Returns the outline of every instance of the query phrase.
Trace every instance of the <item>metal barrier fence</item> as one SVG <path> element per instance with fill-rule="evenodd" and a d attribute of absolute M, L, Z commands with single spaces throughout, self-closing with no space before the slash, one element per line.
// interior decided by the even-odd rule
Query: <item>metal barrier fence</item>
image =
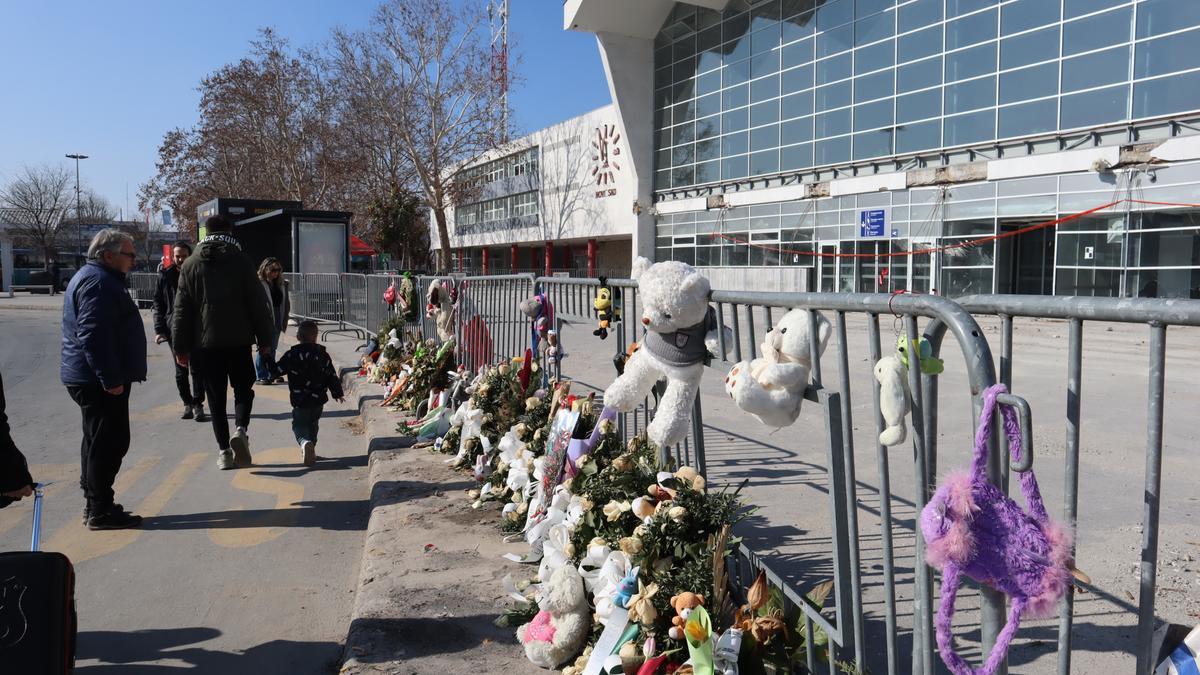
<path fill-rule="evenodd" d="M 129 274 L 130 287 L 134 299 L 139 307 L 147 308 L 152 306 L 157 283 L 158 275 L 155 273 L 136 272 Z"/>
<path fill-rule="evenodd" d="M 938 357 L 948 331 L 963 359 L 949 368 L 964 373 L 971 414 L 958 425 L 972 430 L 981 409 L 981 392 L 998 381 L 1013 386 L 1014 317 L 1067 320 L 1064 522 L 1077 522 L 1083 326 L 1085 320 L 1148 324 L 1148 403 L 1136 650 L 1138 674 L 1152 670 L 1163 451 L 1165 341 L 1167 326 L 1200 326 L 1200 302 L 1191 301 L 1002 296 L 974 296 L 952 301 L 937 296 L 742 292 L 714 291 L 709 299 L 732 337 L 721 336 L 720 357 L 706 379 L 722 375 L 730 363 L 758 356 L 760 340 L 782 314 L 795 307 L 825 312 L 833 325 L 829 350 L 822 358 L 813 348 L 811 381 L 804 398 L 818 405 L 826 465 L 821 479 L 828 498 L 830 562 L 834 584 L 832 608 L 814 609 L 775 561 L 743 543 L 731 572 L 739 588 L 760 568 L 784 592 L 791 615 L 799 617 L 811 637 L 816 626 L 829 637 L 829 672 L 835 672 L 839 654 L 850 655 L 863 671 L 933 673 L 944 670 L 934 652 L 934 576 L 924 562 L 923 539 L 916 531 L 916 517 L 928 499 L 938 474 L 939 378 L 910 369 L 912 445 L 911 465 L 897 462 L 876 439 L 884 424 L 879 405 L 879 386 L 867 373 L 884 352 L 879 317 L 897 321 L 897 331 L 914 340 L 924 335 Z M 572 327 L 594 325 L 592 301 L 599 280 L 518 275 L 480 277 L 415 277 L 421 305 L 431 282 L 443 283 L 459 292 L 455 328 L 461 363 L 471 369 L 522 353 L 530 343 L 531 324 L 517 305 L 539 289 L 552 301 L 567 366 L 594 358 L 590 335 Z M 294 314 L 373 334 L 394 309 L 383 302 L 383 293 L 396 275 L 289 275 Z M 620 355 L 641 336 L 638 288 L 634 280 L 609 280 L 624 320 L 610 325 L 612 356 Z M 689 438 L 669 451 L 679 463 L 694 464 L 707 475 L 706 445 L 727 432 L 704 425 L 701 396 L 697 396 Z M 988 653 L 1005 621 L 1005 596 L 980 588 L 980 652 Z M 1071 672 L 1073 597 L 1066 595 L 1058 628 L 1058 673 Z M 993 440 L 988 465 L 989 481 L 1008 490 L 1007 456 Z M 1000 317 L 999 378 L 989 343 L 974 315 Z M 619 419 L 624 434 L 637 434 L 654 414 L 651 401 Z M 871 393 L 858 392 L 874 422 L 854 427 L 855 398 L 851 383 L 872 380 Z M 863 503 L 860 476 L 875 471 L 878 508 L 870 511 Z M 852 353 L 847 331 L 851 321 L 866 332 L 864 354 Z M 862 545 L 878 537 L 879 570 L 864 565 Z M 437 340 L 436 326 L 422 313 L 417 323 L 423 337 Z M 878 520 L 878 535 L 868 534 L 859 524 L 864 515 Z M 912 598 L 911 616 L 901 609 L 903 598 Z M 869 616 L 863 606 L 868 602 L 883 607 Z M 814 673 L 818 665 L 809 649 L 807 666 Z M 896 543 L 900 538 L 912 541 L 910 553 Z M 905 656 L 911 638 L 911 661 Z"/>

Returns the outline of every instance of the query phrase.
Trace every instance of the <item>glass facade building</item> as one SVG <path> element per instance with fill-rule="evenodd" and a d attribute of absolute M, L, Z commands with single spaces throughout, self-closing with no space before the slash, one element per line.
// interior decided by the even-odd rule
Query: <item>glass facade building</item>
<path fill-rule="evenodd" d="M 768 0 L 730 3 L 724 12 L 676 2 L 653 42 L 653 189 L 658 209 L 654 227 L 654 256 L 709 267 L 804 267 L 812 290 L 876 292 L 903 289 L 959 295 L 970 293 L 1050 293 L 1109 296 L 1200 297 L 1200 212 L 1187 205 L 1200 200 L 1200 162 L 1140 163 L 1027 177 L 993 178 L 986 171 L 975 178 L 845 195 L 685 210 L 670 207 L 675 200 L 778 185 L 809 183 L 814 177 L 871 175 L 999 159 L 1001 146 L 1054 142 L 1053 151 L 1071 151 L 1077 138 L 1091 147 L 1128 145 L 1195 133 L 1188 123 L 1200 109 L 1200 0 Z M 886 224 L 884 232 L 863 229 L 868 216 Z M 1111 207 L 1078 219 L 1072 215 L 1115 201 Z M 1159 131 L 1139 137 L 1138 125 L 1157 126 Z M 1101 128 L 1119 133 L 1101 138 Z M 1062 224 L 1037 227 L 1063 217 Z M 947 159 L 956 150 L 966 159 Z"/>

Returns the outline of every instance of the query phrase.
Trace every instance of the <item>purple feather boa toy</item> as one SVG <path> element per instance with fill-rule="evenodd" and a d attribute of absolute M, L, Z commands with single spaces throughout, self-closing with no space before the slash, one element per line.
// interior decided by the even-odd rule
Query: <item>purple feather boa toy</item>
<path fill-rule="evenodd" d="M 1003 661 L 1023 616 L 1044 617 L 1052 615 L 1059 600 L 1070 587 L 1073 562 L 1073 533 L 1048 517 L 1033 470 L 1020 473 L 1020 488 L 1028 507 L 1028 512 L 988 482 L 986 477 L 987 445 L 998 396 L 1008 390 L 1000 383 L 984 391 L 983 410 L 975 439 L 974 458 L 969 472 L 948 475 L 921 513 L 920 526 L 927 545 L 928 564 L 942 570 L 941 601 L 936 620 L 937 645 L 943 661 L 955 675 L 992 675 Z M 954 650 L 951 627 L 958 585 L 962 574 L 1011 597 L 1011 606 L 1006 623 L 983 667 L 976 671 Z M 1015 413 L 1006 407 L 1001 410 L 1011 456 L 1015 463 L 1021 457 L 1020 431 Z"/>

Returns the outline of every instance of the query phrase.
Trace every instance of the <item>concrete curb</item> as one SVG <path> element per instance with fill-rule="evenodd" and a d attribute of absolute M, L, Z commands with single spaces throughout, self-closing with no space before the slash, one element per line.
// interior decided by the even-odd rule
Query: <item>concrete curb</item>
<path fill-rule="evenodd" d="M 473 675 L 480 672 L 532 673 L 543 672 L 527 661 L 511 629 L 494 627 L 492 621 L 513 603 L 502 593 L 502 578 L 509 573 L 518 579 L 536 574 L 535 568 L 513 564 L 500 557 L 507 552 L 521 552 L 521 546 L 503 543 L 497 515 L 473 510 L 463 492 L 477 485 L 467 477 L 448 468 L 442 456 L 411 446 L 411 439 L 396 434 L 397 415 L 376 405 L 382 396 L 367 394 L 368 385 L 352 371 L 342 371 L 347 395 L 356 397 L 362 420 L 370 474 L 370 513 L 355 600 L 339 673 L 349 675 L 384 673 L 428 673 Z"/>

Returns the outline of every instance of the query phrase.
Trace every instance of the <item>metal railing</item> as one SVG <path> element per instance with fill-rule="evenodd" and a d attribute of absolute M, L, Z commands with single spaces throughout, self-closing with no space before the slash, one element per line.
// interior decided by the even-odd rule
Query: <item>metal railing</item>
<path fill-rule="evenodd" d="M 1078 522 L 1083 328 L 1086 320 L 1147 324 L 1147 414 L 1138 598 L 1135 650 L 1139 674 L 1152 670 L 1162 489 L 1166 331 L 1168 326 L 1200 326 L 1200 301 L 1001 296 L 971 296 L 953 301 L 937 296 L 905 295 L 734 292 L 717 290 L 709 296 L 721 323 L 730 329 L 705 380 L 723 376 L 730 363 L 759 357 L 759 342 L 785 312 L 793 308 L 822 311 L 832 323 L 832 338 L 823 357 L 813 351 L 811 381 L 804 398 L 818 407 L 800 416 L 815 428 L 789 434 L 804 449 L 819 441 L 824 454 L 814 487 L 824 493 L 829 522 L 824 556 L 834 583 L 832 606 L 816 610 L 805 601 L 796 562 L 768 554 L 749 534 L 730 573 L 740 587 L 760 568 L 782 589 L 792 616 L 800 619 L 811 637 L 817 627 L 829 637 L 829 672 L 834 672 L 840 654 L 851 656 L 860 669 L 891 674 L 943 672 L 934 648 L 934 574 L 924 563 L 924 541 L 915 528 L 938 475 L 940 426 L 947 426 L 938 409 L 961 413 L 948 423 L 955 433 L 973 428 L 982 406 L 981 393 L 996 381 L 1014 385 L 1014 318 L 1067 321 L 1063 521 L 1072 526 Z M 597 356 L 619 356 L 641 336 L 638 286 L 630 279 L 608 280 L 623 320 L 612 323 L 607 344 L 593 338 L 596 279 L 501 275 L 484 277 L 415 277 L 420 304 L 433 281 L 454 287 L 458 294 L 454 332 L 461 364 L 471 369 L 521 354 L 531 341 L 531 324 L 517 305 L 538 290 L 550 297 L 563 351 L 562 376 L 578 381 Z M 971 408 L 941 405 L 939 377 L 908 371 L 912 402 L 911 456 L 904 462 L 877 441 L 884 425 L 871 366 L 893 348 L 881 336 L 880 317 L 893 322 L 895 331 L 913 341 L 923 336 L 955 375 L 956 400 L 970 398 Z M 383 293 L 398 275 L 290 275 L 293 313 L 372 334 L 394 310 L 383 301 Z M 722 458 L 731 443 L 742 443 L 759 452 L 793 450 L 747 438 L 705 422 L 702 400 L 713 392 L 703 390 L 696 399 L 691 430 L 683 443 L 665 450 L 679 464 L 691 464 L 718 482 L 739 461 Z M 1005 596 L 980 587 L 979 652 L 988 653 L 1005 621 Z M 1069 593 L 1063 602 L 1058 629 L 1057 672 L 1071 672 L 1074 599 Z M 635 411 L 619 416 L 620 429 L 628 436 L 643 430 L 655 411 L 649 399 Z M 993 440 L 988 465 L 988 479 L 1007 491 L 1009 466 Z M 999 317 L 1000 350 L 996 361 L 977 317 Z M 424 337 L 437 340 L 436 326 L 421 313 L 416 323 Z M 947 333 L 953 337 L 954 359 L 942 349 Z M 903 598 L 912 598 L 912 614 L 902 610 Z M 817 672 L 813 652 L 809 649 L 808 670 Z M 587 383 L 600 391 L 611 378 Z M 857 429 L 854 416 L 869 418 Z M 957 454 L 946 465 L 963 464 Z"/>

